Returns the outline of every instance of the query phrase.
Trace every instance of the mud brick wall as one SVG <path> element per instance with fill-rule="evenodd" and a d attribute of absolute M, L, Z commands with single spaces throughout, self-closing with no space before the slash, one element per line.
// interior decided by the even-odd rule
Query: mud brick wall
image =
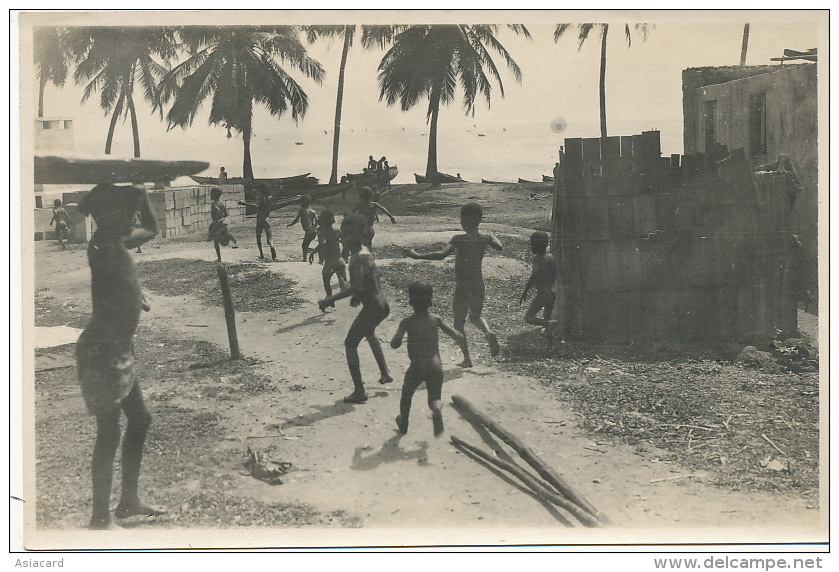
<path fill-rule="evenodd" d="M 206 232 L 211 222 L 211 205 L 210 190 L 214 187 L 206 185 L 196 185 L 191 187 L 184 187 L 169 189 L 152 190 L 148 192 L 149 201 L 156 216 L 161 238 L 182 236 L 201 231 Z M 224 192 L 221 198 L 229 213 L 228 221 L 232 223 L 245 221 L 245 207 L 238 205 L 236 201 L 244 201 L 244 187 L 240 185 L 225 185 L 220 187 Z"/>
<path fill-rule="evenodd" d="M 561 262 L 558 317 L 569 337 L 620 342 L 646 340 L 674 341 L 707 339 L 764 340 L 779 330 L 794 331 L 797 326 L 795 291 L 795 252 L 791 245 L 792 207 L 789 182 L 783 173 L 755 174 L 741 149 L 719 164 L 701 155 L 661 157 L 658 132 L 646 132 L 638 136 L 565 140 L 556 188 L 553 248 Z"/>

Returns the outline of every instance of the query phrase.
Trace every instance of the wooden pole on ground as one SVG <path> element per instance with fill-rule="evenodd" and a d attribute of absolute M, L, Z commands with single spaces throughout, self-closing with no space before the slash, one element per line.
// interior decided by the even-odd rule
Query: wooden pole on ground
<path fill-rule="evenodd" d="M 223 263 L 217 263 L 216 267 L 223 297 L 228 336 L 232 360 L 241 359 L 241 356 L 235 322 L 235 311 L 229 281 L 229 276 L 226 267 Z"/>
<path fill-rule="evenodd" d="M 513 449 L 550 484 L 559 492 L 582 509 L 597 519 L 605 523 L 611 523 L 610 519 L 597 509 L 580 494 L 560 475 L 543 461 L 528 447 L 519 439 L 505 430 L 466 399 L 458 395 L 453 395 L 452 401 L 458 409 L 472 416 Z"/>
<path fill-rule="evenodd" d="M 518 466 L 499 459 L 463 441 L 452 435 L 451 440 L 454 445 L 488 462 L 513 474 L 529 487 L 539 498 L 561 507 L 587 527 L 599 527 L 599 521 L 575 504 L 562 497 L 549 489 Z"/>

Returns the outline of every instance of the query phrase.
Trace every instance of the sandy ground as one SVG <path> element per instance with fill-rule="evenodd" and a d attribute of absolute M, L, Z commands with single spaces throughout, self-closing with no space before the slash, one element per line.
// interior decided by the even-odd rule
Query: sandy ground
<path fill-rule="evenodd" d="M 559 543 L 576 539 L 564 514 L 533 496 L 509 476 L 486 468 L 455 449 L 449 441 L 450 434 L 488 450 L 492 437 L 480 434 L 449 404 L 451 395 L 462 395 L 526 443 L 616 523 L 611 532 L 588 531 L 595 542 L 614 532 L 639 542 L 662 542 L 667 540 L 720 541 L 819 538 L 819 511 L 808 507 L 805 500 L 776 495 L 729 491 L 709 486 L 676 464 L 659 460 L 659 452 L 596 442 L 581 431 L 571 410 L 532 378 L 510 375 L 492 363 L 485 347 L 474 347 L 478 365 L 470 371 L 456 368 L 460 353 L 447 339 L 441 349 L 446 375 L 444 389 L 446 434 L 435 440 L 423 389 L 415 395 L 409 433 L 403 437 L 394 431 L 402 376 L 408 364 L 405 350 L 384 349 L 396 383 L 379 386 L 375 364 L 365 343 L 359 349 L 370 400 L 364 405 L 348 405 L 341 400 L 352 389 L 343 356 L 343 335 L 357 311 L 346 300 L 322 314 L 315 303 L 323 295 L 319 267 L 298 261 L 299 230 L 279 228 L 275 240 L 282 262 L 265 266 L 299 282 L 299 295 L 312 304 L 290 313 L 236 314 L 241 351 L 264 362 L 259 367 L 272 376 L 288 380 L 298 391 L 243 399 L 223 412 L 226 437 L 220 445 L 238 456 L 247 444 L 257 448 L 276 445 L 279 457 L 295 464 L 281 486 L 271 487 L 255 479 L 236 477 L 233 492 L 265 500 L 304 502 L 324 510 L 342 509 L 362 518 L 364 529 L 371 531 L 370 544 L 401 543 L 406 538 L 450 538 L 455 543 L 477 538 L 490 543 L 506 542 L 525 532 L 532 541 Z M 142 317 L 145 323 L 185 338 L 206 340 L 227 348 L 225 318 L 221 308 L 206 308 L 188 296 L 167 297 L 149 294 L 152 311 Z M 61 253 L 55 243 L 36 243 L 37 269 L 52 268 L 52 272 L 37 272 L 37 288 L 48 288 L 55 297 L 89 300 L 89 276 L 83 249 Z M 398 225 L 379 224 L 376 244 L 419 245 L 448 239 L 453 219 L 428 221 L 416 216 L 400 216 Z M 212 248 L 207 243 L 154 241 L 136 259 L 186 258 L 213 259 Z M 223 250 L 226 262 L 254 261 L 256 253 L 246 225 L 237 231 L 243 248 Z M 400 320 L 410 311 L 404 300 L 391 300 L 392 313 L 378 329 L 385 346 Z M 484 273 L 527 272 L 526 261 L 495 258 Z M 496 226 L 496 232 L 524 233 L 524 228 Z M 384 272 L 389 262 L 380 260 Z"/>

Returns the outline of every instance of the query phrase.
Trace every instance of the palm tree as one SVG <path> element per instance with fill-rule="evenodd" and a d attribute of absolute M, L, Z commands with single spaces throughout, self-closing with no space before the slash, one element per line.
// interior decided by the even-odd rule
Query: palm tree
<path fill-rule="evenodd" d="M 330 184 L 338 183 L 338 159 L 345 73 L 349 50 L 352 46 L 356 30 L 356 25 L 345 25 L 343 26 L 309 26 L 306 28 L 308 43 L 312 43 L 320 37 L 342 37 L 343 46 L 338 79 L 333 139 L 333 151 Z M 393 26 L 366 26 L 362 27 L 362 36 L 361 41 L 364 48 L 370 47 L 374 43 L 378 43 L 382 48 L 393 36 Z"/>
<path fill-rule="evenodd" d="M 428 156 L 426 171 L 427 180 L 434 185 L 439 184 L 437 164 L 437 135 L 440 104 L 447 104 L 454 99 L 458 83 L 463 91 L 463 102 L 466 113 L 474 115 L 476 98 L 483 95 L 489 105 L 492 88 L 490 77 L 496 80 L 502 98 L 504 90 L 498 69 L 492 59 L 491 50 L 501 55 L 517 82 L 521 82 L 522 74 L 519 67 L 496 37 L 497 25 L 415 25 L 395 29 L 392 39 L 393 45 L 385 54 L 379 66 L 380 100 L 385 99 L 388 105 L 393 105 L 398 101 L 403 111 L 410 109 L 422 99 L 428 97 L 427 120 L 430 124 Z M 528 30 L 522 25 L 510 25 L 511 30 L 531 38 Z"/>
<path fill-rule="evenodd" d="M 601 137 L 607 137 L 606 110 L 605 83 L 606 73 L 606 55 L 607 37 L 609 29 L 609 24 L 597 24 L 587 23 L 578 25 L 578 51 L 582 47 L 593 28 L 599 28 L 601 35 L 601 46 L 599 92 L 600 102 L 600 123 Z M 555 29 L 554 36 L 555 43 L 573 26 L 570 24 L 558 24 Z M 642 40 L 646 41 L 648 33 L 652 26 L 645 23 L 634 24 L 634 29 L 638 31 L 642 34 Z M 625 36 L 628 46 L 631 47 L 632 38 L 630 25 L 625 23 Z"/>
<path fill-rule="evenodd" d="M 100 93 L 100 105 L 106 114 L 112 113 L 105 145 L 105 154 L 110 154 L 117 120 L 120 116 L 129 115 L 132 128 L 134 157 L 140 157 L 140 144 L 134 96 L 135 84 L 139 84 L 143 91 L 143 97 L 157 110 L 158 94 L 158 82 L 168 70 L 166 64 L 178 54 L 173 28 L 157 27 L 87 27 L 73 30 L 69 48 L 79 62 L 74 73 L 74 80 L 79 84 L 87 82 L 82 99 L 83 104 L 95 91 Z"/>
<path fill-rule="evenodd" d="M 280 64 L 286 64 L 321 84 L 324 73 L 322 66 L 308 55 L 298 36 L 297 27 L 263 27 L 249 26 L 205 27 L 184 27 L 180 33 L 191 56 L 171 70 L 161 82 L 161 103 L 175 97 L 167 116 L 170 128 L 177 126 L 185 128 L 192 123 L 203 101 L 211 96 L 212 102 L 209 118 L 209 124 L 226 126 L 229 136 L 231 128 L 243 135 L 243 175 L 247 180 L 254 177 L 250 151 L 254 102 L 264 104 L 272 115 L 279 117 L 289 111 L 295 123 L 304 116 L 308 108 L 308 97 L 301 87 Z"/>
<path fill-rule="evenodd" d="M 37 76 L 39 81 L 38 104 L 38 117 L 43 117 L 45 84 L 51 83 L 57 87 L 63 87 L 68 74 L 67 53 L 65 42 L 66 34 L 66 29 L 55 27 L 39 27 L 34 29 L 34 61 L 37 67 Z"/>

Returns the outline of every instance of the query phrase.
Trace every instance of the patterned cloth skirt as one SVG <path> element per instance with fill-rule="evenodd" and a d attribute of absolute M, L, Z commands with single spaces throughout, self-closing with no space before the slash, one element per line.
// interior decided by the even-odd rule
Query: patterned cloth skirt
<path fill-rule="evenodd" d="M 135 383 L 134 370 L 134 353 L 132 340 L 114 340 L 96 339 L 85 330 L 79 338 L 76 345 L 77 373 L 83 397 L 90 414 L 97 415 L 111 412 L 120 407 L 121 402 L 131 391 Z"/>

